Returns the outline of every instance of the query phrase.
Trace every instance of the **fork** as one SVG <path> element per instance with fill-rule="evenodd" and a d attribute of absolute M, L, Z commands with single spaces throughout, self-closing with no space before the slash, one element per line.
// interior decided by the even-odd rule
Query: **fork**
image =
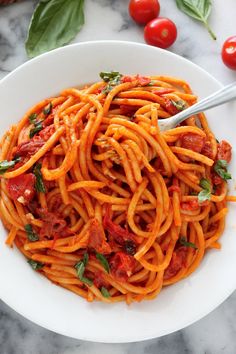
<path fill-rule="evenodd" d="M 165 131 L 171 129 L 175 127 L 182 122 L 187 118 L 193 115 L 223 104 L 232 100 L 236 99 L 236 82 L 226 86 L 207 97 L 203 99 L 191 106 L 177 114 L 169 118 L 158 120 L 158 124 L 161 131 Z"/>

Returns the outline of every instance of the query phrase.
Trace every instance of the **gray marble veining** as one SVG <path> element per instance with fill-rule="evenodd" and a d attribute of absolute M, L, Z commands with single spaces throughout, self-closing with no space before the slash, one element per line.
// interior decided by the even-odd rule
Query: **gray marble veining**
<path fill-rule="evenodd" d="M 0 354 L 106 354 L 224 354 L 236 354 L 236 292 L 217 309 L 203 319 L 181 331 L 156 339 L 139 343 L 110 345 L 84 342 L 61 336 L 40 327 L 28 321 L 0 301 Z M 189 59 L 201 66 L 225 84 L 236 79 L 236 73 L 225 68 L 220 59 L 221 46 L 225 38 L 235 33 L 235 18 L 236 5 L 235 0 L 215 0 L 211 18 L 211 24 L 217 35 L 217 42 L 213 41 L 200 23 L 194 21 L 178 11 L 173 0 L 160 0 L 161 6 L 161 16 L 171 17 L 178 26 L 178 39 L 170 50 Z M 86 24 L 73 42 L 105 39 L 126 40 L 140 42 L 144 42 L 142 28 L 137 26 L 129 17 L 127 10 L 128 0 L 86 0 L 85 12 Z M 24 45 L 29 22 L 36 0 L 25 0 L 13 5 L 0 8 L 0 79 L 8 73 L 27 60 Z"/>

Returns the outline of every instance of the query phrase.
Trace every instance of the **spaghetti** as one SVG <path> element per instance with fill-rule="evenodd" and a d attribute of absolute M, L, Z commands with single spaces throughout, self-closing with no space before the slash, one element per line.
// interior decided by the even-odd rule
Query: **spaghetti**
<path fill-rule="evenodd" d="M 236 197 L 227 197 L 227 180 L 231 178 L 227 170 L 231 157 L 231 147 L 226 141 L 218 142 L 210 129 L 203 113 L 187 119 L 182 125 L 168 131 L 160 132 L 157 119 L 165 119 L 195 103 L 197 99 L 186 82 L 172 77 L 156 76 L 123 76 L 117 72 L 101 73 L 102 81 L 79 89 L 73 88 L 64 90 L 59 96 L 43 100 L 30 109 L 18 124 L 11 127 L 2 137 L 0 162 L 1 186 L 0 211 L 2 222 L 9 231 L 6 244 L 12 247 L 14 243 L 25 256 L 32 267 L 53 282 L 83 297 L 88 301 L 99 300 L 110 303 L 124 300 L 128 303 L 155 298 L 163 287 L 177 282 L 194 272 L 199 265 L 207 250 L 213 248 L 220 249 L 219 239 L 223 232 L 227 210 L 227 200 L 235 201 Z"/>

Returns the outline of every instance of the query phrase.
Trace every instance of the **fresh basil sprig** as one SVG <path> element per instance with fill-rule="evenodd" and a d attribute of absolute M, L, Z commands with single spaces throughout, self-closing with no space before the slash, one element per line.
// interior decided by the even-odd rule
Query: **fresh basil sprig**
<path fill-rule="evenodd" d="M 211 194 L 211 185 L 209 180 L 205 178 L 202 178 L 200 181 L 200 185 L 203 189 L 203 190 L 199 192 L 198 196 L 198 200 L 200 203 L 206 201 L 206 200 L 210 200 Z"/>
<path fill-rule="evenodd" d="M 27 224 L 24 226 L 25 232 L 26 230 L 27 237 L 29 241 L 34 242 L 39 240 L 39 236 L 38 235 L 33 229 L 31 224 Z"/>
<path fill-rule="evenodd" d="M 44 264 L 40 262 L 30 259 L 27 261 L 29 263 L 32 268 L 32 269 L 37 270 L 39 270 L 43 268 Z"/>
<path fill-rule="evenodd" d="M 25 46 L 28 56 L 31 58 L 45 52 L 64 45 L 70 42 L 80 30 L 84 23 L 84 0 L 41 0 L 37 6 L 32 17 Z"/>
<path fill-rule="evenodd" d="M 189 16 L 203 23 L 206 28 L 213 39 L 216 40 L 216 36 L 215 35 L 211 29 L 208 23 L 208 18 L 210 14 L 212 6 L 212 4 L 211 0 L 176 0 L 177 7 L 183 12 Z"/>
<path fill-rule="evenodd" d="M 227 171 L 227 167 L 228 165 L 226 160 L 219 160 L 215 163 L 214 168 L 214 170 L 222 179 L 226 181 L 232 178 L 230 173 Z"/>
<path fill-rule="evenodd" d="M 198 248 L 194 243 L 190 242 L 188 242 L 186 238 L 182 236 L 182 237 L 179 238 L 179 240 L 180 244 L 186 247 L 190 247 L 195 249 L 199 249 Z"/>
<path fill-rule="evenodd" d="M 94 285 L 93 284 L 93 281 L 90 279 L 84 276 L 85 266 L 87 265 L 89 258 L 88 253 L 84 254 L 83 260 L 80 260 L 77 264 L 76 262 L 75 266 L 74 266 L 77 272 L 77 275 L 78 277 L 81 281 L 82 282 L 90 286 Z"/>
<path fill-rule="evenodd" d="M 112 71 L 110 72 L 100 72 L 100 77 L 101 77 L 103 81 L 107 83 L 107 86 L 103 89 L 102 93 L 106 94 L 110 92 L 115 86 L 121 83 L 121 79 L 122 75 L 118 72 L 116 71 Z"/>
<path fill-rule="evenodd" d="M 104 255 L 103 255 L 100 253 L 96 253 L 96 257 L 99 261 L 103 267 L 106 271 L 108 274 L 110 270 L 109 264 L 107 260 Z"/>
<path fill-rule="evenodd" d="M 41 170 L 42 164 L 38 163 L 34 166 L 33 172 L 36 178 L 35 188 L 37 192 L 39 192 L 46 193 L 46 189 L 43 181 Z"/>

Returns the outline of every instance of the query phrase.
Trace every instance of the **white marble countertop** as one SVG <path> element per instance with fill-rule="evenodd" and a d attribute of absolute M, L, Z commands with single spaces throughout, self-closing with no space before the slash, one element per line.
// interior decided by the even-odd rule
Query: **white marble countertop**
<path fill-rule="evenodd" d="M 6 305 L 0 301 L 0 354 L 101 354 L 126 354 L 130 353 L 143 354 L 219 354 L 223 353 L 230 354 L 236 353 L 236 291 L 230 298 L 208 316 L 189 327 L 183 330 L 161 338 L 138 343 L 110 345 L 91 343 L 75 340 L 55 334 L 33 324 L 17 314 Z M 217 36 L 217 41 L 213 41 L 201 24 L 194 21 L 178 11 L 174 0 L 160 0 L 161 6 L 161 16 L 173 19 L 178 28 L 178 38 L 171 51 L 187 58 L 205 69 L 223 83 L 228 83 L 236 80 L 236 73 L 227 69 L 222 63 L 220 56 L 220 52 L 223 41 L 228 37 L 236 34 L 235 25 L 236 4 L 234 0 L 215 0 L 210 20 L 211 25 Z M 75 42 L 103 39 L 126 40 L 130 41 L 143 42 L 143 31 L 130 20 L 127 12 L 128 0 L 86 0 L 85 12 L 86 24 L 76 38 Z M 28 0 L 12 5 L 0 8 L 0 78 L 27 60 L 24 48 L 24 42 L 30 17 L 32 13 L 36 0 Z"/>

